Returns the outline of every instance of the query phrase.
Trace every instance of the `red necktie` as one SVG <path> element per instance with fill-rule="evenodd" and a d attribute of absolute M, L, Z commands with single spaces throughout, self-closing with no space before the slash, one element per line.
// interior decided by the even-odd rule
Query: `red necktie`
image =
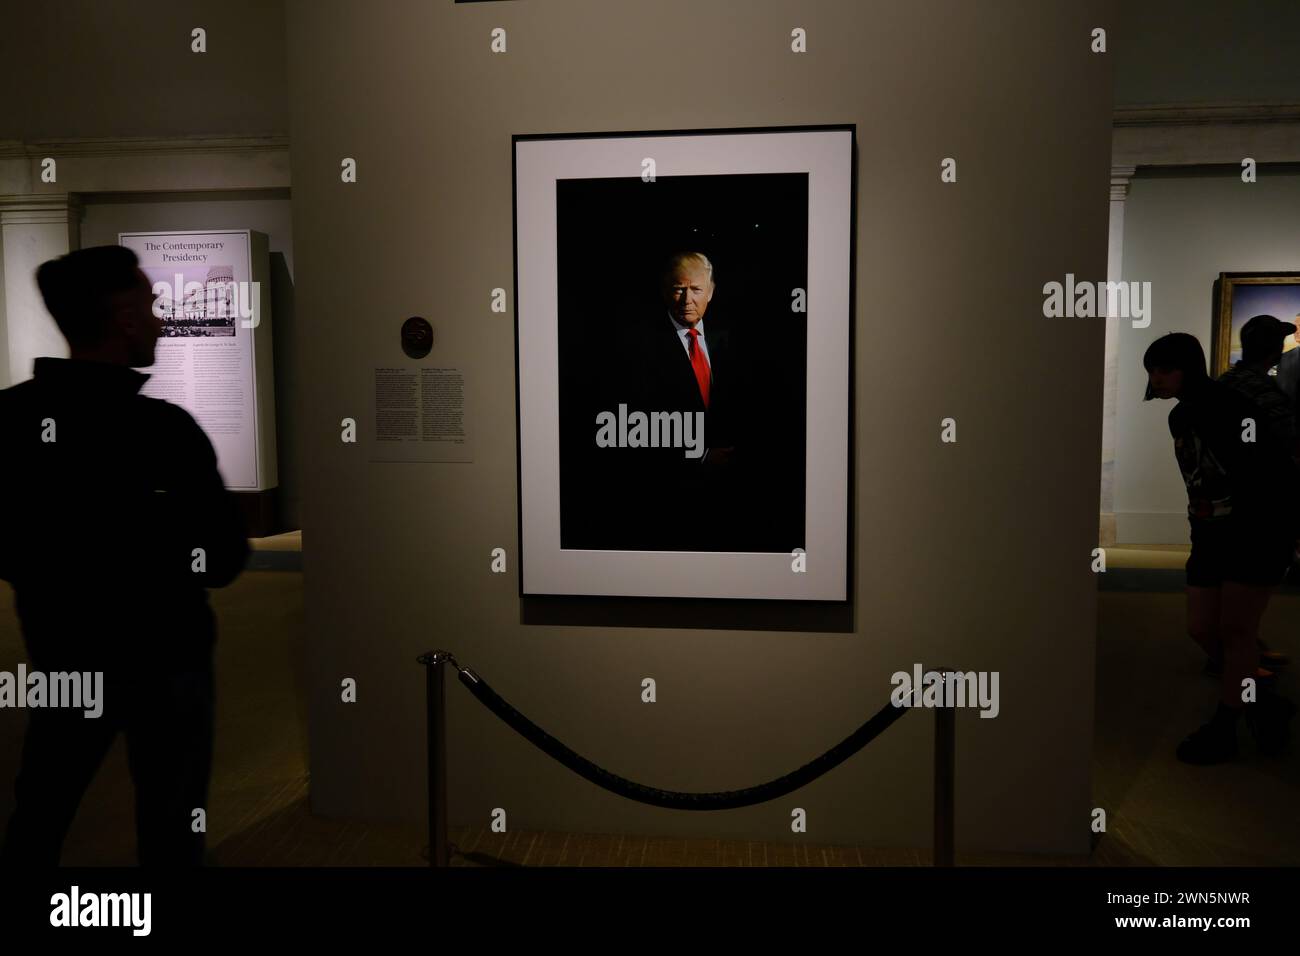
<path fill-rule="evenodd" d="M 691 363 L 699 388 L 702 400 L 706 410 L 709 406 L 710 388 L 710 366 L 698 341 L 699 333 L 697 329 L 692 328 L 687 331 L 689 346 L 689 354 Z"/>

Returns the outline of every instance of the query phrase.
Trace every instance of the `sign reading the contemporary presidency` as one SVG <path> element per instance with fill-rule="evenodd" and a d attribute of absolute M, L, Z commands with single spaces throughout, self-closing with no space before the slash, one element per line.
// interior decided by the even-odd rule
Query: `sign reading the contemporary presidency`
<path fill-rule="evenodd" d="M 246 230 L 201 232 L 120 233 L 119 243 L 137 253 L 141 268 L 154 286 L 154 313 L 162 321 L 162 333 L 143 393 L 183 407 L 193 416 L 212 442 L 226 487 L 238 491 L 260 491 L 276 486 L 276 473 L 269 303 L 269 264 L 266 235 Z"/>

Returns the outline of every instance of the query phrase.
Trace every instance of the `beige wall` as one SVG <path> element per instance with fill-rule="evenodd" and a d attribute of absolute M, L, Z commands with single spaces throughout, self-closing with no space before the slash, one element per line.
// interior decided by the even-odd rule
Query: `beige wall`
<path fill-rule="evenodd" d="M 1300 103 L 1300 71 L 1296 67 L 1297 39 L 1300 35 L 1300 5 L 1292 0 L 1145 0 L 1117 4 L 1110 46 L 1115 58 L 1115 103 L 1120 106 L 1186 103 Z"/>
<path fill-rule="evenodd" d="M 312 322 L 302 338 L 305 563 L 311 688 L 313 806 L 319 813 L 420 820 L 424 803 L 423 681 L 416 654 L 445 645 L 551 732 L 610 770 L 668 789 L 743 787 L 791 770 L 838 740 L 888 699 L 890 673 L 921 661 L 1001 671 L 1002 713 L 993 721 L 958 715 L 959 846 L 1082 852 L 1088 847 L 1096 586 L 1088 558 L 1097 539 L 1103 324 L 1042 318 L 1042 284 L 1067 273 L 1105 277 L 1112 63 L 1087 51 L 1090 28 L 1109 19 L 1110 3 L 1009 3 L 995 15 L 967 1 L 887 3 L 665 0 L 651 5 L 558 0 L 545 3 L 290 3 L 288 18 L 295 254 L 300 314 Z M 489 312 L 490 289 L 512 284 L 510 134 L 844 123 L 858 124 L 855 362 L 854 626 L 851 633 L 731 627 L 718 607 L 697 612 L 712 627 L 652 627 L 628 608 L 604 609 L 599 626 L 522 624 L 516 574 L 489 574 L 490 549 L 517 547 L 513 316 Z M 929 840 L 931 716 L 911 714 L 862 754 L 804 790 L 769 805 L 718 814 L 688 814 L 643 807 L 601 792 L 539 754 L 454 685 L 449 690 L 452 823 L 482 823 L 501 806 L 512 826 L 788 838 L 791 807 L 809 811 L 809 840 L 923 845 Z M 363 418 L 370 368 L 399 360 L 397 326 L 409 314 L 429 315 L 438 341 L 430 360 L 466 369 L 476 452 L 473 464 L 369 464 L 363 444 L 340 443 L 340 419 Z M 489 30 L 507 27 L 510 53 L 489 54 Z M 792 27 L 808 29 L 809 54 L 788 52 Z M 939 444 L 942 417 L 958 418 L 959 442 Z M 939 161 L 958 158 L 959 183 L 940 184 Z M 339 182 L 340 158 L 358 159 L 359 183 Z M 638 684 L 656 677 L 660 702 L 641 704 Z M 340 703 L 340 680 L 358 679 L 358 703 Z"/>
<path fill-rule="evenodd" d="M 6 3 L 0 18 L 0 90 L 5 90 L 0 119 L 0 141 L 62 138 L 174 136 L 217 133 L 242 136 L 287 133 L 284 16 L 283 0 L 130 0 L 126 3 L 106 3 L 101 0 L 51 0 L 38 3 Z M 207 32 L 207 53 L 191 51 L 191 30 L 200 27 Z"/>

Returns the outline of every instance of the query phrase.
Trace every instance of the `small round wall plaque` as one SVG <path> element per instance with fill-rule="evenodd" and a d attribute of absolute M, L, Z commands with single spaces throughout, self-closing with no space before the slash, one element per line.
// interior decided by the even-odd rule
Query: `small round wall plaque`
<path fill-rule="evenodd" d="M 433 331 L 429 322 L 421 317 L 410 317 L 403 323 L 401 331 L 401 341 L 402 349 L 408 357 L 415 359 L 421 359 L 428 355 L 432 347 L 433 341 Z"/>

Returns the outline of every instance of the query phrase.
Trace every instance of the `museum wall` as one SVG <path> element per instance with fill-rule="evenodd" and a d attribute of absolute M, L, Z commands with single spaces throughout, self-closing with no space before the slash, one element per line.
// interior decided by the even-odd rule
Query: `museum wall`
<path fill-rule="evenodd" d="M 296 280 L 312 334 L 301 338 L 304 560 L 310 676 L 312 805 L 319 814 L 421 821 L 425 800 L 423 650 L 445 646 L 550 732 L 609 769 L 655 786 L 702 791 L 743 787 L 790 771 L 838 741 L 888 700 L 891 674 L 919 662 L 1000 671 L 1002 708 L 996 720 L 958 714 L 958 838 L 960 847 L 1080 853 L 1088 848 L 1096 599 L 1089 554 L 1096 543 L 1103 342 L 1102 323 L 1043 318 L 1042 284 L 1069 272 L 1105 277 L 1112 64 L 1088 50 L 1091 27 L 1110 21 L 1110 3 L 1010 3 L 996 15 L 967 2 L 626 4 L 558 0 L 546 3 L 289 3 L 288 21 Z M 525 624 L 518 589 L 514 314 L 490 311 L 491 290 L 512 287 L 511 134 L 855 123 L 858 132 L 853 427 L 852 618 L 840 631 L 806 608 L 772 608 L 772 627 L 744 609 L 663 601 L 650 616 L 641 604 L 553 605 L 544 624 Z M 448 690 L 451 824 L 486 824 L 494 808 L 505 808 L 510 827 L 789 839 L 792 807 L 808 810 L 808 840 L 922 846 L 930 840 L 932 714 L 909 714 L 863 753 L 791 797 L 745 810 L 695 815 L 643 807 L 600 791 L 535 751 L 453 683 Z M 370 463 L 364 442 L 341 442 L 342 419 L 364 420 L 375 365 L 402 363 L 398 327 L 411 314 L 430 318 L 436 342 L 427 363 L 464 369 L 475 460 L 456 464 Z M 508 54 L 489 53 L 490 29 L 508 29 Z M 940 183 L 940 160 L 958 158 L 959 182 Z M 507 549 L 509 574 L 490 573 L 490 551 Z M 794 26 L 808 30 L 808 54 L 789 52 Z M 940 420 L 957 418 L 958 442 L 940 443 Z M 658 703 L 641 703 L 640 681 L 657 679 Z M 344 157 L 357 159 L 357 183 L 339 181 Z M 357 680 L 356 703 L 341 702 L 344 679 Z M 592 302 L 593 327 L 612 318 Z"/>
<path fill-rule="evenodd" d="M 1142 0 L 1118 5 L 1112 48 L 1115 58 L 1115 106 L 1187 104 L 1300 103 L 1300 72 L 1295 67 L 1295 38 L 1300 36 L 1300 5 L 1292 0 Z"/>
<path fill-rule="evenodd" d="M 284 14 L 282 0 L 132 0 L 128 3 L 106 3 L 101 0 L 58 0 L 54 2 L 6 4 L 0 19 L 0 88 L 8 91 L 0 124 L 0 140 L 32 141 L 55 138 L 164 137 L 207 134 L 242 135 L 283 135 L 287 133 Z M 207 31 L 207 54 L 193 54 L 190 37 L 196 27 Z"/>
<path fill-rule="evenodd" d="M 1154 339 L 1170 331 L 1195 333 L 1211 361 L 1212 286 L 1221 271 L 1300 271 L 1300 170 L 1290 167 L 1260 167 L 1257 183 L 1243 184 L 1238 167 L 1180 171 L 1140 170 L 1131 182 L 1124 215 L 1124 280 L 1151 282 L 1153 308 L 1150 327 L 1136 330 L 1129 321 L 1119 324 L 1119 374 L 1116 421 L 1115 500 L 1119 543 L 1183 543 L 1187 541 L 1186 492 L 1174 458 L 1167 422 L 1171 402 L 1142 402 L 1146 379 L 1141 357 Z"/>

